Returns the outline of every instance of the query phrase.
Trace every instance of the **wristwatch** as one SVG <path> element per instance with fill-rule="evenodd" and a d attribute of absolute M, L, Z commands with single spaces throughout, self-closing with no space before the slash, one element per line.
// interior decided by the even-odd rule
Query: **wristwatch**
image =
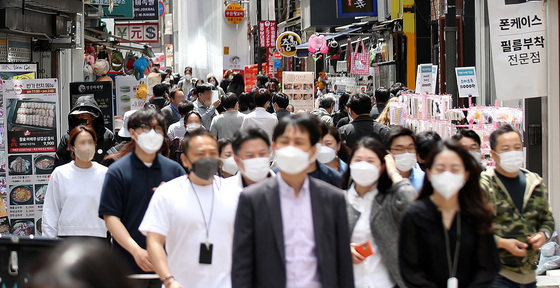
<path fill-rule="evenodd" d="M 547 241 L 551 238 L 551 236 L 549 232 L 545 230 L 542 230 L 544 231 L 540 231 L 544 234 Z"/>

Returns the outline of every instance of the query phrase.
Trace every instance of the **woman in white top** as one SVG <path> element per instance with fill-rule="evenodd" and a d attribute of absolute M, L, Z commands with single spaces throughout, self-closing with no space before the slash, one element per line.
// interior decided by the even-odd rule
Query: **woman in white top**
<path fill-rule="evenodd" d="M 92 161 L 95 151 L 96 136 L 95 131 L 88 126 L 81 125 L 71 130 L 68 146 L 68 150 L 72 152 L 73 162 L 57 167 L 53 172 L 50 178 L 43 208 L 43 218 L 42 227 L 43 235 L 52 238 L 59 237 L 80 236 L 106 238 L 107 234 L 105 222 L 98 217 L 98 211 L 102 187 L 107 169 L 106 167 Z"/>
<path fill-rule="evenodd" d="M 349 225 L 351 232 L 351 249 L 354 266 L 355 288 L 382 287 L 406 287 L 399 272 L 398 253 L 399 225 L 401 216 L 405 209 L 413 200 L 416 196 L 415 190 L 407 179 L 401 177 L 397 170 L 395 162 L 392 156 L 386 152 L 385 147 L 378 141 L 370 137 L 364 137 L 357 143 L 350 158 L 349 168 L 345 173 L 341 182 L 341 187 L 347 190 Z M 365 249 L 365 243 L 370 244 L 369 249 Z M 369 257 L 365 250 L 372 252 Z"/>

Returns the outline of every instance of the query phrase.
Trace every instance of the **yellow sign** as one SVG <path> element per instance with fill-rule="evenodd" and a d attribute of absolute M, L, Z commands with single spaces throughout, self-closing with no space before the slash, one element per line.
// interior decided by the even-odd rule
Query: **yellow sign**
<path fill-rule="evenodd" d="M 224 46 L 224 55 L 229 55 L 229 46 Z"/>
<path fill-rule="evenodd" d="M 244 16 L 245 12 L 243 8 L 240 4 L 234 3 L 227 5 L 225 11 L 225 17 L 227 21 L 231 24 L 239 24 L 244 20 Z"/>
<path fill-rule="evenodd" d="M 290 57 L 294 56 L 296 54 L 297 46 L 301 44 L 302 43 L 301 39 L 299 35 L 293 32 L 289 31 L 288 31 L 281 34 L 277 37 L 276 43 L 276 47 L 278 50 L 283 56 Z"/>

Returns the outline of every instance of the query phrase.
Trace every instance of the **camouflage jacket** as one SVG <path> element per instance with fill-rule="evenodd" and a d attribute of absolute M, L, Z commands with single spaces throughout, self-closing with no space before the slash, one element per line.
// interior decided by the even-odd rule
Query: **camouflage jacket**
<path fill-rule="evenodd" d="M 489 168 L 481 174 L 481 186 L 488 200 L 494 211 L 494 224 L 496 241 L 500 238 L 512 238 L 522 242 L 527 243 L 527 237 L 533 234 L 541 231 L 550 236 L 554 230 L 554 220 L 548 200 L 548 192 L 546 187 L 541 178 L 536 174 L 524 169 L 520 171 L 526 175 L 526 189 L 524 195 L 522 212 L 518 210 L 505 187 L 496 174 L 494 168 Z M 539 251 L 529 248 L 525 257 L 516 257 L 504 249 L 500 249 L 499 252 L 502 268 L 501 275 L 515 282 L 523 284 L 531 283 L 535 281 L 535 275 L 534 271 L 537 267 L 539 256 Z"/>

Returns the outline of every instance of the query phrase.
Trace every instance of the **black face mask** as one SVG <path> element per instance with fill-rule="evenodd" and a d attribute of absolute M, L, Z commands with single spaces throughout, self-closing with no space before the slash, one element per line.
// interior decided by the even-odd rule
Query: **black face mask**
<path fill-rule="evenodd" d="M 220 161 L 219 159 L 209 158 L 203 158 L 193 163 L 191 171 L 198 177 L 205 180 L 209 180 L 215 175 L 216 175 L 219 170 Z"/>

